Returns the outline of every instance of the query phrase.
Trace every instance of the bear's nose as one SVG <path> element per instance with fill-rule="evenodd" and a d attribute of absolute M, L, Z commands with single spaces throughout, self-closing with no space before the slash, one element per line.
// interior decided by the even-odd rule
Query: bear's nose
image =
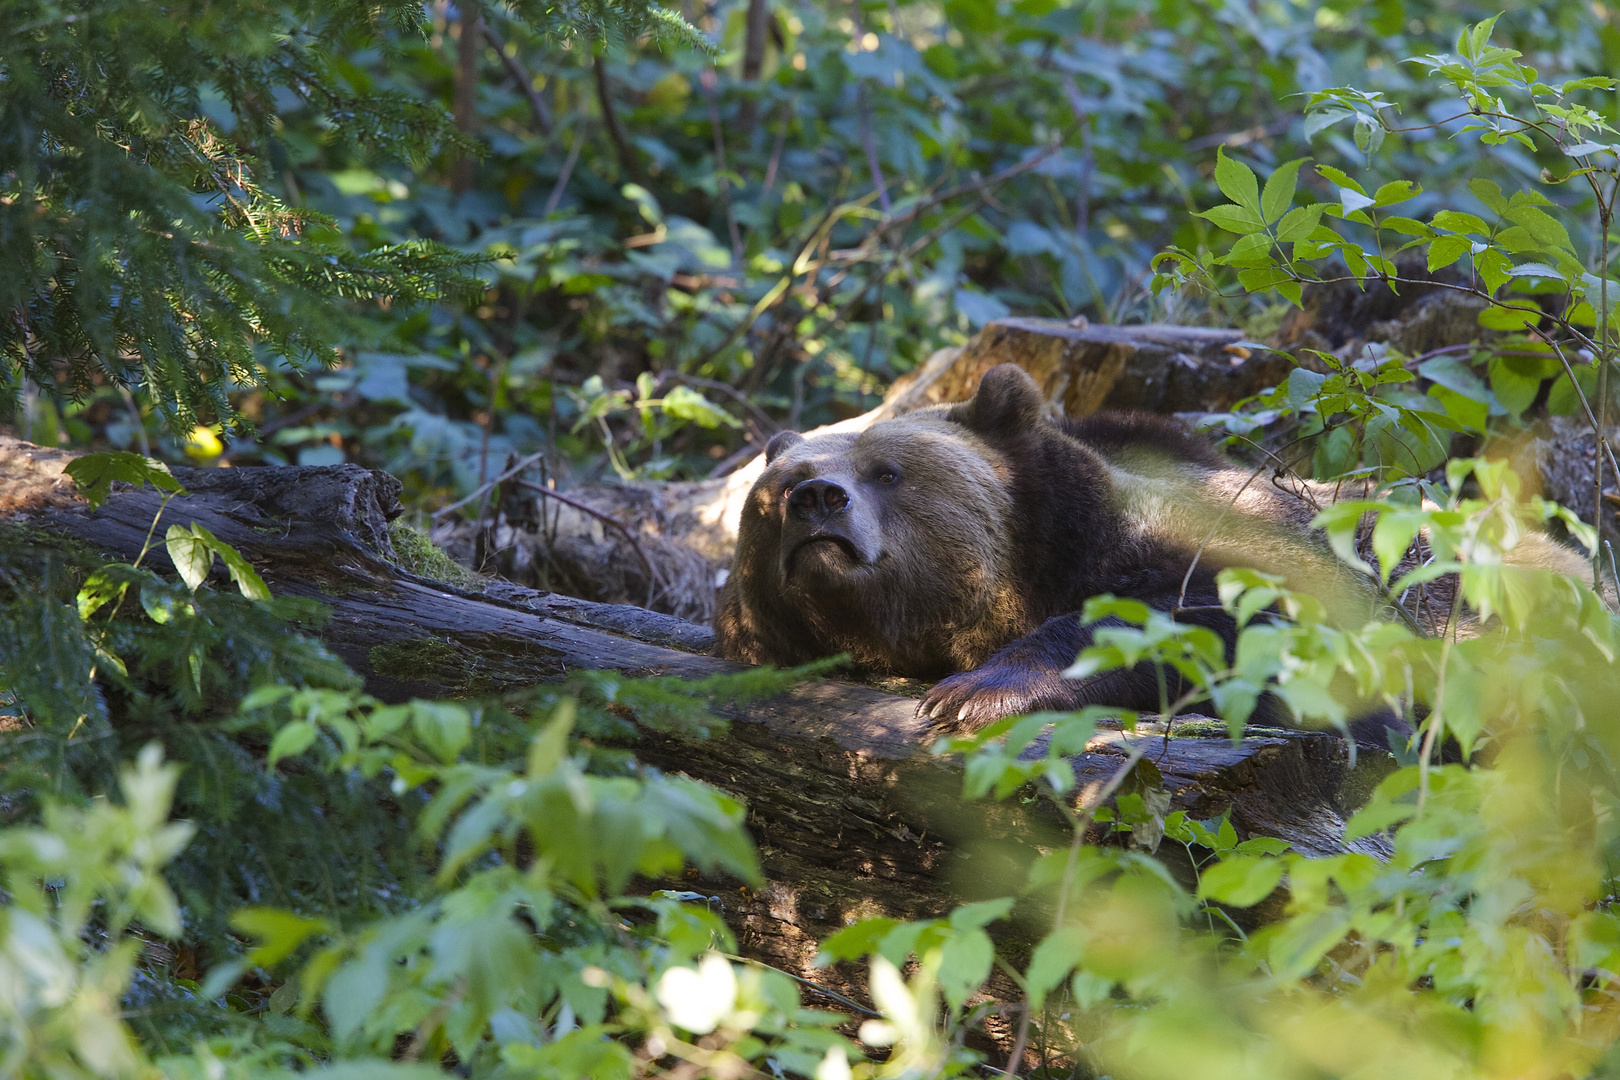
<path fill-rule="evenodd" d="M 850 502 L 848 492 L 838 484 L 822 479 L 811 479 L 800 483 L 792 489 L 788 501 L 790 511 L 801 520 L 820 520 L 845 509 Z"/>

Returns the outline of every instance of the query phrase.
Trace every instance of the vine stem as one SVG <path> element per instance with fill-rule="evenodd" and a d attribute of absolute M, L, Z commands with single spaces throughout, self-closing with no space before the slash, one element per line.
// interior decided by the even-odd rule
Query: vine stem
<path fill-rule="evenodd" d="M 1604 510 L 1603 485 L 1603 450 L 1608 444 L 1607 416 L 1611 337 L 1609 296 L 1608 291 L 1609 237 L 1615 192 L 1620 189 L 1620 176 L 1612 184 L 1608 202 L 1599 197 L 1597 208 L 1599 219 L 1599 254 L 1598 269 L 1600 304 L 1598 311 L 1598 335 L 1600 351 L 1596 354 L 1599 366 L 1598 389 L 1598 425 L 1595 433 L 1594 456 L 1594 492 L 1593 525 L 1601 539 Z M 1601 543 L 1592 551 L 1594 591 L 1601 592 Z M 1615 471 L 1616 481 L 1620 484 L 1620 468 Z"/>
<path fill-rule="evenodd" d="M 1063 924 L 1068 895 L 1080 849 L 1083 845 L 1085 833 L 1097 808 L 1115 793 L 1139 760 L 1144 756 L 1141 750 L 1132 746 L 1124 761 L 1099 791 L 1082 805 L 1081 810 L 1077 815 L 1059 803 L 1059 808 L 1070 818 L 1073 832 L 1053 921 L 1053 930 L 1059 929 Z M 1002 1075 L 1005 1080 L 1013 1080 L 1027 1046 L 1032 1006 L 1026 993 L 1015 1041 Z"/>

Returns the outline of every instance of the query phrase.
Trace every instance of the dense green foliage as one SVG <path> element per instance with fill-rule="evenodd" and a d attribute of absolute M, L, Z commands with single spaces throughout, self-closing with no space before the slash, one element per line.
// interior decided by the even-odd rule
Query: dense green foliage
<path fill-rule="evenodd" d="M 321 610 L 268 595 L 253 569 L 205 530 L 172 528 L 161 538 L 183 580 L 53 547 L 13 528 L 0 538 L 1 705 L 0 1073 L 33 1077 L 332 1077 L 953 1076 L 987 1069 L 966 1043 L 993 968 L 1017 983 L 1019 1046 L 1040 1049 L 1045 1076 L 1580 1076 L 1613 1074 L 1620 939 L 1615 890 L 1620 625 L 1587 584 L 1502 564 L 1527 528 L 1553 521 L 1605 563 L 1589 523 L 1521 492 L 1501 461 L 1448 457 L 1454 436 L 1477 439 L 1553 411 L 1610 411 L 1615 332 L 1616 13 L 1591 3 L 1512 12 L 1495 26 L 1443 5 L 1137 5 L 917 1 L 774 11 L 776 45 L 750 51 L 743 8 L 689 12 L 721 45 L 712 58 L 672 14 L 639 5 L 488 8 L 489 34 L 460 51 L 461 13 L 405 6 L 11 4 L 0 50 L 0 248 L 9 258 L 5 371 L 31 435 L 218 456 L 193 421 L 260 424 L 231 438 L 231 459 L 386 462 L 428 497 L 469 484 L 512 449 L 549 449 L 557 469 L 693 474 L 768 423 L 804 425 L 862 408 L 892 377 L 999 312 L 1242 319 L 1257 336 L 1310 284 L 1349 276 L 1377 290 L 1410 276 L 1403 247 L 1481 304 L 1490 344 L 1440 356 L 1308 356 L 1284 385 L 1210 422 L 1320 476 L 1371 476 L 1374 496 L 1319 519 L 1346 566 L 1396 595 L 1453 572 L 1462 586 L 1449 633 L 1327 624 L 1316 602 L 1254 572 L 1227 571 L 1221 595 L 1245 627 L 1231 666 L 1207 632 L 1105 597 L 1090 612 L 1124 619 L 1075 662 L 1077 675 L 1147 660 L 1177 667 L 1193 688 L 1184 701 L 1241 728 L 1266 684 L 1304 721 L 1342 726 L 1351 700 L 1382 702 L 1418 732 L 1350 832 L 1388 835 L 1394 857 L 1313 857 L 1166 809 L 1150 762 L 1136 756 L 1079 812 L 1069 762 L 1106 710 L 1014 720 L 939 750 L 966 755 L 966 798 L 1053 799 L 1074 837 L 993 898 L 924 923 L 860 920 L 822 944 L 826 958 L 869 962 L 874 1016 L 849 1040 L 844 1017 L 803 1008 L 791 979 L 738 958 L 728 930 L 689 894 L 644 891 L 691 865 L 755 882 L 759 866 L 735 799 L 636 763 L 624 711 L 686 739 L 716 731 L 708 703 L 769 692 L 792 673 L 693 683 L 590 676 L 493 701 L 377 703 L 316 640 Z M 94 500 L 113 478 L 178 489 L 161 464 L 129 453 L 82 459 L 73 475 Z M 471 167 L 447 120 L 458 51 L 483 75 L 459 125 L 487 154 Z M 994 923 L 1035 913 L 1050 925 L 1030 955 L 999 955 Z M 1201 873 L 1189 891 L 1149 855 L 1159 843 L 1184 844 Z M 1248 935 L 1232 916 L 1287 886 L 1281 917 Z M 483 274 L 483 296 L 456 303 L 457 274 Z M 204 584 L 218 556 L 240 596 Z M 1119 833 L 1117 846 L 1083 842 L 1093 821 Z M 1395 571 L 1419 535 L 1432 559 Z M 1018 755 L 1050 726 L 1045 755 Z"/>
<path fill-rule="evenodd" d="M 958 2 L 774 8 L 759 51 L 749 54 L 745 5 L 687 11 L 723 48 L 718 58 L 621 33 L 601 52 L 519 7 L 484 12 L 512 67 L 485 40 L 472 55 L 478 80 L 464 128 L 484 152 L 458 198 L 445 183 L 461 167 L 453 145 L 421 157 L 455 99 L 460 23 L 454 8 L 432 7 L 426 33 L 342 7 L 303 23 L 304 9 L 253 5 L 178 38 L 185 65 L 124 62 L 162 88 L 170 138 L 188 130 L 176 117 L 201 116 L 249 157 L 255 182 L 300 214 L 327 214 L 331 223 L 282 240 L 253 234 L 254 258 L 325 259 L 327 244 L 373 260 L 410 243 L 441 243 L 487 262 L 476 302 L 409 305 L 410 288 L 370 290 L 401 301 L 367 312 L 298 300 L 296 332 L 344 351 L 338 373 L 295 372 L 265 354 L 276 333 L 245 329 L 239 302 L 200 322 L 173 316 L 177 327 L 209 327 L 199 369 L 240 358 L 268 392 L 227 393 L 243 416 L 270 429 L 262 440 L 228 440 L 229 460 L 383 463 L 421 491 L 467 488 L 511 451 L 553 447 L 552 469 L 602 471 L 611 456 L 640 475 L 696 474 L 777 424 L 803 428 L 864 410 L 894 375 L 1005 311 L 1110 319 L 1274 320 L 1275 303 L 1151 294 L 1148 261 L 1166 246 L 1222 248 L 1221 231 L 1186 212 L 1217 201 L 1212 165 L 1218 145 L 1262 170 L 1303 155 L 1344 170 L 1364 161 L 1348 124 L 1305 123 L 1297 95 L 1350 84 L 1401 102 L 1406 125 L 1455 106 L 1404 57 L 1447 48 L 1465 14 L 1437 4 L 1227 6 Z M 1376 181 L 1411 179 L 1426 189 L 1407 212 L 1475 205 L 1466 181 L 1491 178 L 1510 191 L 1548 162 L 1513 143 L 1461 154 L 1444 130 L 1374 146 Z M 138 394 L 144 429 L 106 380 L 77 385 L 59 367 L 85 350 L 64 340 L 59 355 L 17 341 L 8 356 L 37 358 L 36 381 L 80 397 L 60 415 L 45 400 L 30 413 L 34 435 L 168 446 L 157 421 L 171 414 L 169 393 Z M 1516 12 L 1498 32 L 1550 70 L 1592 76 L 1620 65 L 1620 31 L 1590 5 L 1571 3 Z M 248 245 L 230 202 L 195 175 L 146 166 L 138 177 L 86 176 L 118 230 L 139 230 L 129 202 L 194 194 L 186 220 Z M 79 264 L 60 260 L 15 200 L 5 207 L 7 264 L 38 268 L 11 286 L 60 308 Z M 9 49 L 89 50 L 101 21 L 34 16 L 20 4 L 8 33 Z M 183 310 L 212 279 L 165 247 L 143 279 Z M 1593 241 L 1591 205 L 1562 188 L 1576 250 Z M 95 223 L 68 206 L 91 190 L 62 189 L 61 229 L 87 235 Z M 105 32 L 130 49 L 172 27 L 120 30 L 111 7 Z M 200 59 L 228 35 L 231 58 L 222 76 Z M 195 393 L 175 400 L 201 409 L 204 423 L 227 418 Z M 39 322 L 22 306 L 5 333 Z M 39 123 L 8 103 L 8 126 Z M 128 349 L 101 361 L 130 372 Z M 0 181 L 25 185 L 23 174 L 0 166 Z M 123 152 L 110 130 L 101 151 Z M 200 457 L 223 448 L 203 437 Z M 208 374 L 215 395 L 232 388 Z"/>

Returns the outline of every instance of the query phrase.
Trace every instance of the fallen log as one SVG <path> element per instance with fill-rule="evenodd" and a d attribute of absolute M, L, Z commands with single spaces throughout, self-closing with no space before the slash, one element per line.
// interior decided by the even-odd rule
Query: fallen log
<path fill-rule="evenodd" d="M 721 709 L 729 730 L 698 743 L 647 730 L 635 746 L 643 763 L 711 783 L 743 800 L 768 884 L 758 890 L 694 878 L 676 886 L 708 898 L 737 932 L 744 952 L 836 993 L 861 992 L 861 972 L 815 969 L 818 940 L 859 917 L 936 918 L 960 902 L 1018 891 L 1029 859 L 1064 838 L 1061 816 L 1041 802 L 962 803 L 960 762 L 929 753 L 935 737 L 908 697 L 857 683 L 827 679 L 806 682 L 770 700 Z M 580 668 L 699 678 L 740 668 L 702 652 L 711 640 L 708 629 L 642 609 L 590 603 L 497 581 L 466 589 L 425 578 L 402 566 L 389 533 L 400 485 L 384 473 L 344 467 L 174 470 L 189 492 L 162 509 L 161 527 L 199 522 L 248 557 L 275 593 L 316 598 L 331 609 L 320 635 L 383 699 L 492 693 L 555 679 Z M 1389 766 L 1387 758 L 1365 753 L 1354 763 L 1343 740 L 1323 733 L 1264 731 L 1233 743 L 1220 725 L 1178 722 L 1172 732 L 1146 723 L 1135 731 L 1101 730 L 1074 763 L 1080 801 L 1109 780 L 1134 749 L 1156 764 L 1172 806 L 1204 819 L 1229 814 L 1240 835 L 1278 836 L 1309 855 L 1342 852 L 1344 820 Z M 0 437 L 0 503 L 12 524 L 93 547 L 114 559 L 133 559 L 160 509 L 158 492 L 121 485 L 92 512 L 60 474 L 69 455 Z M 1159 855 L 1185 878 L 1186 860 L 1165 844 Z M 1347 846 L 1382 855 L 1376 836 Z M 170 570 L 160 546 L 147 555 L 149 565 Z"/>

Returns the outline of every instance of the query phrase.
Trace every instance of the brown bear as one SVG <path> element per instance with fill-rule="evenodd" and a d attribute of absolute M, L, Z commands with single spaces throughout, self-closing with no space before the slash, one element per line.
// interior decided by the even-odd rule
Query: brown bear
<path fill-rule="evenodd" d="M 721 592 L 715 627 L 721 655 L 750 663 L 794 664 L 846 652 L 862 671 L 940 681 L 923 697 L 918 710 L 949 728 L 974 729 L 1008 714 L 1100 704 L 1156 712 L 1167 688 L 1149 665 L 1071 681 L 1060 674 L 1093 639 L 1077 614 L 1088 598 L 1108 592 L 1216 630 L 1232 649 L 1238 627 L 1220 605 L 1214 575 L 1225 566 L 1244 565 L 1275 573 L 1322 600 L 1343 624 L 1358 625 L 1379 610 L 1380 599 L 1363 577 L 1343 564 L 1308 526 L 1329 487 L 1295 480 L 1292 488 L 1237 468 L 1176 421 L 1142 414 L 1098 414 L 1075 421 L 1045 421 L 1041 394 L 1025 371 L 1006 363 L 985 373 L 974 399 L 878 422 L 859 433 L 775 436 L 766 449 L 767 466 L 743 508 L 733 569 Z"/>

